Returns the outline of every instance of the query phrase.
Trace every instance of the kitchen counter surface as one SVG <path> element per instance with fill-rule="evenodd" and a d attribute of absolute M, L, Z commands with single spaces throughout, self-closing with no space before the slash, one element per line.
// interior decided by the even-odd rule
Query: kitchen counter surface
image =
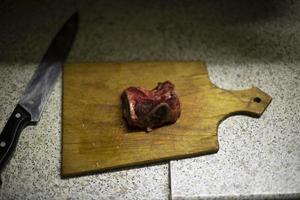
<path fill-rule="evenodd" d="M 300 103 L 300 36 L 297 32 L 300 28 L 300 1 L 245 1 L 241 3 L 237 0 L 213 2 L 209 1 L 134 1 L 91 1 L 77 1 L 76 6 L 67 1 L 43 1 L 45 3 L 16 1 L 0 1 L 0 130 L 3 127 L 51 40 L 60 27 L 77 6 L 80 12 L 80 23 L 78 35 L 67 62 L 127 61 L 140 60 L 206 60 L 211 81 L 220 87 L 227 89 L 243 89 L 256 86 L 273 96 L 273 101 L 260 119 L 238 116 L 232 117 L 222 122 L 218 130 L 220 146 L 219 152 L 215 154 L 154 165 L 61 180 L 60 173 L 61 151 L 61 102 L 62 82 L 60 77 L 48 102 L 38 125 L 26 128 L 21 135 L 16 151 L 11 160 L 1 174 L 3 183 L 0 190 L 0 199 L 174 199 L 255 198 L 259 199 L 270 198 L 300 198 Z"/>

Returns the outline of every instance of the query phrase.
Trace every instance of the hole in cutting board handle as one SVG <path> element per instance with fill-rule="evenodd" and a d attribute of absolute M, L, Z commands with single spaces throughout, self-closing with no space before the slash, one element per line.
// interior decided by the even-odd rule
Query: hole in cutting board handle
<path fill-rule="evenodd" d="M 254 102 L 259 103 L 261 102 L 261 98 L 259 97 L 255 97 L 254 100 Z"/>

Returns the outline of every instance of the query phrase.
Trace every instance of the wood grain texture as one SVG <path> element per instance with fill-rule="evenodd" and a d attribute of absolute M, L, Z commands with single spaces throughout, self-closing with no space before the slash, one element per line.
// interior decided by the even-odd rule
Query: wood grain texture
<path fill-rule="evenodd" d="M 220 122 L 231 115 L 241 114 L 255 117 L 259 117 L 271 101 L 271 97 L 257 88 L 240 91 L 221 90 L 210 82 L 205 64 L 201 62 L 121 62 L 119 63 L 75 64 L 68 64 L 64 66 L 63 83 L 63 121 L 62 176 L 71 176 L 86 173 L 155 162 L 165 160 L 176 159 L 217 152 L 219 148 L 218 144 L 217 129 Z M 160 82 L 169 80 L 174 83 L 181 102 L 182 111 L 180 119 L 174 124 L 155 129 L 150 134 L 140 130 L 129 129 L 122 117 L 120 94 L 129 86 L 142 86 L 148 89 L 154 88 Z"/>

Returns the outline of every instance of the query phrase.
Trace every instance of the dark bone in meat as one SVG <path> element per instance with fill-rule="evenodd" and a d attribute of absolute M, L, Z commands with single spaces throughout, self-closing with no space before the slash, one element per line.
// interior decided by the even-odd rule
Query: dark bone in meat
<path fill-rule="evenodd" d="M 175 91 L 175 87 L 170 81 L 166 81 L 162 83 L 158 83 L 157 87 L 149 91 L 141 87 L 129 87 L 122 93 L 121 97 L 123 109 L 123 116 L 127 121 L 128 125 L 138 127 L 144 129 L 149 132 L 152 128 L 159 127 L 165 124 L 175 123 L 180 116 L 181 111 L 179 99 Z"/>

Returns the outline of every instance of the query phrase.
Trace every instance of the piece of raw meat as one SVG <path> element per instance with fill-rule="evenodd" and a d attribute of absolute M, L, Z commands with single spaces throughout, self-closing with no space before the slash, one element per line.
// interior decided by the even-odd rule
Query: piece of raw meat
<path fill-rule="evenodd" d="M 129 87 L 122 93 L 121 97 L 123 109 L 123 116 L 127 121 L 128 125 L 138 127 L 144 129 L 148 132 L 154 128 L 159 127 L 166 124 L 175 123 L 180 116 L 181 111 L 179 99 L 176 93 L 174 84 L 169 81 L 162 82 L 164 83 L 159 83 L 155 88 L 151 90 L 147 90 L 141 87 Z"/>

